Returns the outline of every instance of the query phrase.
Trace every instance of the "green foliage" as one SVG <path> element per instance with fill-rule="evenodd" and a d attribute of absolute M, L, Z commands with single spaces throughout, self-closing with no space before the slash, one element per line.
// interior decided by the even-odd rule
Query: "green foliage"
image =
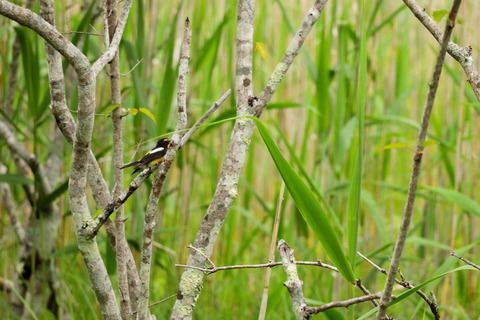
<path fill-rule="evenodd" d="M 266 262 L 282 171 L 291 186 L 281 206 L 280 236 L 293 247 L 297 260 L 321 261 L 341 267 L 348 282 L 331 271 L 305 266 L 298 267 L 309 303 L 315 305 L 362 294 L 348 283 L 358 276 L 372 293 L 382 290 L 383 276 L 358 257 L 352 258 L 355 248 L 383 268 L 387 268 L 405 201 L 413 154 L 407 150 L 387 150 L 414 147 L 429 79 L 438 46 L 402 2 L 392 6 L 389 1 L 366 1 L 362 12 L 359 0 L 329 1 L 322 15 L 260 120 L 270 128 L 280 168 L 275 166 L 260 136 L 254 135 L 240 181 L 239 194 L 221 232 L 212 259 L 217 266 Z M 473 260 L 479 243 L 478 153 L 480 105 L 457 62 L 447 59 L 423 152 L 423 165 L 413 221 L 401 266 L 403 274 L 415 284 L 435 278 L 423 289 L 434 290 L 446 319 L 480 313 L 476 296 L 465 293 L 479 291 L 479 272 L 450 273 L 451 281 L 442 280 L 444 275 L 460 265 L 458 259 L 449 256 L 448 249 Z M 236 5 L 234 1 L 141 1 L 134 2 L 120 50 L 122 105 L 126 109 L 124 120 L 124 162 L 148 151 L 159 135 L 168 135 L 175 126 L 177 61 L 184 20 L 188 15 L 192 24 L 192 51 L 187 86 L 189 126 L 193 124 L 227 88 L 235 89 L 235 43 Z M 62 159 L 55 169 L 59 178 L 53 192 L 45 196 L 41 208 L 52 202 L 63 211 L 54 258 L 60 274 L 60 301 L 76 320 L 96 319 L 101 316 L 76 243 L 66 190 L 71 160 L 71 147 L 66 143 L 60 148 L 55 142 L 55 122 L 50 113 L 46 62 L 42 40 L 29 31 L 6 21 L 1 28 L 0 117 L 12 125 L 20 144 L 37 155 L 42 166 L 48 164 L 53 153 Z M 173 267 L 175 263 L 185 263 L 197 229 L 212 198 L 235 117 L 235 96 L 206 122 L 213 125 L 201 127 L 182 151 L 169 175 L 159 204 L 151 287 L 151 303 L 176 293 L 182 269 Z M 234 270 L 208 275 L 196 307 L 195 319 L 255 319 L 257 315 L 266 270 Z M 254 53 L 254 95 L 258 95 L 312 3 L 278 1 L 257 1 L 254 41 L 266 45 L 266 58 Z M 56 1 L 57 27 L 93 61 L 105 50 L 104 38 L 95 35 L 104 31 L 97 1 L 86 7 Z M 110 190 L 113 186 L 111 118 L 104 116 L 120 106 L 111 104 L 107 70 L 97 78 L 97 106 L 92 151 L 98 158 Z M 25 197 L 25 187 L 35 187 L 33 174 L 19 175 L 10 150 L 0 140 L 0 161 L 9 169 L 0 181 L 10 185 L 21 224 L 25 226 L 33 211 Z M 126 234 L 136 260 L 139 256 L 145 208 L 151 187 L 151 178 L 125 203 Z M 294 319 L 282 268 L 273 268 L 266 319 Z M 0 269 L 3 278 L 12 278 L 20 249 L 4 206 L 0 200 L 0 231 L 2 242 Z M 477 37 L 467 27 L 479 19 L 480 1 L 464 2 L 466 24 L 454 27 L 454 42 L 478 48 Z M 20 38 L 21 51 L 17 87 L 12 105 L 3 105 L 9 84 L 12 43 L 17 34 Z M 411 296 L 392 309 L 392 317 L 418 319 L 423 318 L 425 304 Z M 68 105 L 75 120 L 78 97 L 71 67 L 64 63 Z M 114 256 L 103 229 L 97 239 L 116 291 Z M 349 311 L 337 309 L 325 314 L 330 319 L 358 318 L 373 308 L 370 304 L 361 304 Z M 169 318 L 173 299 L 151 308 L 157 319 Z M 15 319 L 1 292 L 0 306 L 8 319 Z M 88 204 L 93 216 L 101 212 L 88 189 Z M 435 7 L 446 8 L 452 3 L 441 0 Z M 127 173 L 124 188 L 132 180 Z"/>
<path fill-rule="evenodd" d="M 306 184 L 302 181 L 283 156 L 269 134 L 265 126 L 257 118 L 249 117 L 255 121 L 259 131 L 287 187 L 297 207 L 300 211 L 310 227 L 322 244 L 327 254 L 339 271 L 347 281 L 354 283 L 356 279 L 336 233 L 330 223 L 326 214 Z"/>

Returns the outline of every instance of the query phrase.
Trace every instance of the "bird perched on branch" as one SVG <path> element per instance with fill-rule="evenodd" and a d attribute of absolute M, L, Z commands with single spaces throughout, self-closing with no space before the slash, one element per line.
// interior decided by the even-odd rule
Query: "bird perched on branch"
<path fill-rule="evenodd" d="M 128 167 L 135 166 L 135 170 L 131 173 L 133 174 L 145 168 L 151 164 L 161 163 L 164 159 L 165 155 L 172 144 L 170 139 L 164 138 L 158 141 L 156 146 L 145 154 L 142 158 L 137 161 L 135 161 L 124 165 L 119 169 L 123 169 Z"/>

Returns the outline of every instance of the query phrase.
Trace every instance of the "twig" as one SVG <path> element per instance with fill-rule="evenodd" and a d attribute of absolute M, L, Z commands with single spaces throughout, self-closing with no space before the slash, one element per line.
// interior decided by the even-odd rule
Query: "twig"
<path fill-rule="evenodd" d="M 241 265 L 236 265 L 217 267 L 213 265 L 207 268 L 180 264 L 175 264 L 175 267 L 180 267 L 194 269 L 201 271 L 207 274 L 207 275 L 215 273 L 219 271 L 231 270 L 236 269 L 245 269 L 266 268 L 270 268 L 282 265 L 282 262 L 269 262 L 263 264 Z M 295 263 L 298 265 L 316 266 L 338 272 L 336 267 L 323 263 L 320 261 L 296 261 Z"/>
<path fill-rule="evenodd" d="M 357 278 L 356 285 L 365 295 L 369 295 L 371 294 L 368 289 L 364 286 L 361 280 L 362 279 L 358 279 Z M 376 307 L 378 306 L 378 304 L 375 300 L 371 300 L 373 305 Z"/>
<path fill-rule="evenodd" d="M 377 320 L 382 320 L 386 319 L 386 313 L 391 297 L 392 291 L 406 239 L 409 225 L 412 217 L 416 196 L 416 190 L 418 185 L 418 181 L 423 153 L 423 144 L 427 134 L 430 117 L 434 102 L 443 65 L 445 58 L 447 46 L 452 33 L 456 17 L 461 0 L 455 0 L 449 15 L 450 21 L 447 23 L 441 44 L 441 48 L 437 58 L 427 98 L 425 105 L 417 141 L 416 154 L 413 160 L 413 165 L 406 205 L 404 210 L 400 232 L 397 239 L 392 259 L 384 288 L 377 315 Z"/>
<path fill-rule="evenodd" d="M 269 261 L 274 261 L 275 257 L 275 247 L 280 221 L 280 217 L 284 195 L 285 187 L 285 183 L 286 182 L 282 181 L 277 203 L 276 213 L 274 222 L 274 226 L 270 245 L 269 254 Z M 271 267 L 266 272 L 265 282 L 260 309 L 259 313 L 258 320 L 262 320 L 265 318 L 267 307 L 269 286 L 271 274 Z"/>
<path fill-rule="evenodd" d="M 116 53 L 122 37 L 131 6 L 132 4 L 132 0 L 125 0 L 123 6 L 121 14 L 115 27 L 115 32 L 112 38 L 106 51 L 95 61 L 91 67 L 91 71 L 95 77 L 99 74 L 99 72 L 103 69 L 105 65 L 111 61 Z"/>
<path fill-rule="evenodd" d="M 474 92 L 478 101 L 480 101 L 480 75 L 475 66 L 473 57 L 471 56 L 472 46 L 462 47 L 450 40 L 447 47 L 447 52 L 461 65 Z M 433 19 L 426 13 L 425 9 L 414 0 L 403 0 L 406 5 L 416 17 L 434 37 L 440 44 L 444 36 L 441 30 Z"/>
<path fill-rule="evenodd" d="M 120 195 L 106 205 L 105 206 L 103 211 L 97 217 L 94 222 L 93 229 L 93 234 L 97 234 L 104 223 L 108 220 L 109 216 L 131 196 L 138 188 L 160 165 L 156 165 L 146 169 L 141 172 Z M 179 148 L 186 144 L 195 131 L 203 124 L 212 113 L 218 109 L 229 96 L 231 93 L 230 89 L 225 93 L 224 93 L 220 99 L 214 103 L 211 107 L 194 125 L 182 138 Z"/>
<path fill-rule="evenodd" d="M 348 307 L 352 305 L 368 301 L 372 301 L 372 303 L 375 299 L 379 299 L 381 296 L 381 292 L 378 293 L 372 294 L 371 294 L 350 299 L 341 301 L 337 301 L 331 302 L 321 306 L 313 307 L 308 307 L 310 306 L 305 307 L 305 313 L 309 315 L 320 313 L 329 309 L 333 308 Z"/>
<path fill-rule="evenodd" d="M 207 256 L 211 256 L 218 235 L 232 205 L 238 194 L 238 185 L 239 181 L 255 126 L 252 120 L 246 119 L 238 119 L 235 123 L 213 198 L 198 229 L 193 245 L 203 251 Z M 252 91 L 252 62 L 255 0 L 239 0 L 237 14 L 236 47 L 236 74 L 235 83 L 237 112 L 237 116 L 260 115 L 258 109 L 263 110 L 264 106 L 256 107 L 257 103 Z M 176 301 L 171 317 L 172 320 L 181 319 L 192 317 L 196 302 L 202 290 L 203 274 L 198 270 L 188 269 L 183 272 L 179 287 L 179 297 Z M 279 82 L 288 70 L 288 65 L 298 53 L 308 33 L 297 33 L 285 55 L 287 59 L 280 62 L 271 77 L 271 85 L 267 83 L 261 101 L 266 105 L 278 86 Z M 327 0 L 316 0 L 314 7 L 314 12 L 310 11 L 299 30 L 304 30 L 302 25 L 308 25 L 308 30 L 316 22 Z M 206 261 L 204 257 L 194 252 L 190 252 L 186 265 L 202 267 Z M 277 82 L 272 78 L 278 78 Z"/>
<path fill-rule="evenodd" d="M 197 121 L 190 129 L 182 138 L 180 145 L 180 147 L 181 147 L 186 144 L 186 143 L 197 129 L 216 111 L 231 94 L 231 89 L 228 89 L 219 99 L 219 100 L 215 102 L 203 116 L 197 120 Z"/>
<path fill-rule="evenodd" d="M 189 245 L 186 247 L 191 249 L 194 250 L 203 256 L 204 256 L 206 260 L 210 263 L 212 267 L 215 267 L 215 265 L 213 261 L 200 250 L 191 245 Z"/>
<path fill-rule="evenodd" d="M 177 295 L 175 294 L 170 296 L 169 296 L 161 300 L 148 305 L 149 308 L 153 306 L 157 305 L 169 300 Z M 137 311 L 135 311 L 131 313 L 134 315 L 137 314 Z"/>
<path fill-rule="evenodd" d="M 125 73 L 119 75 L 126 77 L 124 76 L 128 76 L 128 74 L 129 74 L 134 70 L 135 70 L 140 63 L 143 62 L 143 59 L 139 59 L 141 60 L 137 60 L 136 64 L 128 71 Z"/>
<path fill-rule="evenodd" d="M 429 306 L 436 320 L 440 320 L 440 313 L 439 315 L 438 305 L 434 295 L 433 292 L 431 293 L 432 297 L 431 301 L 426 294 L 420 290 L 416 291 L 416 292 Z M 382 273 L 386 275 L 388 274 L 387 270 L 382 268 L 369 259 L 365 256 L 359 252 L 356 253 L 376 269 Z M 396 279 L 395 277 L 395 282 L 405 288 L 410 289 L 415 287 L 412 284 L 405 280 L 402 273 L 402 280 Z"/>
<path fill-rule="evenodd" d="M 140 276 L 140 291 L 138 299 L 138 312 L 137 319 L 146 319 L 149 311 L 148 306 L 148 299 L 150 295 L 149 287 L 150 283 L 152 252 L 153 233 L 155 226 L 155 217 L 161 192 L 168 172 L 172 164 L 182 137 L 182 130 L 186 128 L 187 124 L 186 95 L 186 85 L 187 75 L 189 70 L 188 65 L 190 57 L 191 27 L 188 17 L 185 22 L 184 35 L 181 48 L 180 57 L 179 75 L 177 82 L 177 100 L 178 110 L 176 132 L 172 137 L 173 147 L 169 149 L 161 168 L 154 180 L 148 202 L 145 217 L 139 276 Z"/>
<path fill-rule="evenodd" d="M 262 91 L 258 97 L 258 99 L 255 103 L 255 116 L 259 117 L 275 92 L 289 68 L 292 64 L 299 51 L 312 28 L 320 16 L 328 0 L 316 0 L 314 6 L 309 10 L 300 27 L 291 41 L 281 60 L 277 65 Z"/>
<path fill-rule="evenodd" d="M 74 31 L 70 31 L 68 32 L 63 32 L 62 34 L 66 35 L 75 34 L 81 34 L 95 36 L 101 37 L 105 37 L 105 34 L 94 33 L 88 32 Z"/>
<path fill-rule="evenodd" d="M 461 256 L 457 255 L 455 252 L 451 252 L 450 254 L 455 257 L 459 259 L 469 265 L 479 270 L 480 270 L 480 266 L 466 259 Z"/>

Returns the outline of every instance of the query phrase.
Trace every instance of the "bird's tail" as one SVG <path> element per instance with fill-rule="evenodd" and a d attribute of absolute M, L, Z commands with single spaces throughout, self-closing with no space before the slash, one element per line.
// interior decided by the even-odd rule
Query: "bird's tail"
<path fill-rule="evenodd" d="M 130 163 L 125 164 L 121 167 L 119 168 L 122 169 L 136 165 L 137 165 L 141 162 L 139 161 L 135 161 Z"/>

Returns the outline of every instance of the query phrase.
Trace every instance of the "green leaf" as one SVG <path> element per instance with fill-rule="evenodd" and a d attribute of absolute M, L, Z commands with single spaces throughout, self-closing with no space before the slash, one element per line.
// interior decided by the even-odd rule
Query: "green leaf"
<path fill-rule="evenodd" d="M 428 239 L 421 237 L 415 236 L 411 236 L 413 237 L 408 237 L 405 242 L 416 244 L 421 246 L 425 246 L 429 247 L 438 248 L 438 249 L 451 251 L 452 249 L 451 247 L 445 244 L 429 239 Z"/>
<path fill-rule="evenodd" d="M 156 123 L 156 120 L 154 116 L 151 112 L 151 111 L 145 108 L 139 108 L 138 110 L 146 115 L 150 118 Z"/>
<path fill-rule="evenodd" d="M 424 148 L 439 144 L 440 144 L 440 142 L 436 140 L 427 140 L 422 142 L 422 145 Z"/>
<path fill-rule="evenodd" d="M 304 103 L 288 102 L 278 102 L 274 103 L 269 103 L 267 106 L 268 109 L 279 109 L 294 108 L 309 107 L 309 105 Z"/>
<path fill-rule="evenodd" d="M 361 1 L 361 28 L 360 55 L 358 75 L 357 94 L 356 107 L 358 111 L 358 142 L 355 163 L 354 161 L 347 206 L 347 232 L 349 255 L 348 254 L 353 271 L 355 271 L 355 264 L 357 248 L 358 226 L 358 218 L 360 210 L 360 205 L 362 177 L 364 141 L 365 114 L 367 83 L 367 54 L 366 52 L 368 27 L 366 22 L 365 1 Z"/>
<path fill-rule="evenodd" d="M 248 117 L 256 122 L 260 134 L 271 155 L 273 160 L 285 183 L 297 207 L 305 220 L 321 243 L 332 262 L 338 269 L 340 274 L 348 281 L 353 283 L 356 279 L 351 266 L 345 254 L 339 239 L 326 214 L 310 189 L 300 178 L 284 157 L 274 142 L 264 124 L 256 118 L 252 117 Z"/>
<path fill-rule="evenodd" d="M 478 270 L 471 266 L 463 266 L 458 268 L 457 268 L 433 277 L 426 281 L 418 285 L 413 288 L 406 291 L 399 295 L 398 295 L 396 299 L 390 302 L 389 306 L 392 306 L 404 300 L 408 297 L 420 290 L 428 284 L 434 281 L 444 277 L 449 274 L 452 273 L 459 271 L 466 270 L 471 270 L 478 271 Z M 362 320 L 367 318 L 371 315 L 372 315 L 378 311 L 378 307 L 376 307 L 371 310 L 360 317 L 358 320 Z"/>
<path fill-rule="evenodd" d="M 437 22 L 438 22 L 445 16 L 449 14 L 448 10 L 438 10 L 433 12 L 433 19 Z"/>
<path fill-rule="evenodd" d="M 33 184 L 33 180 L 23 176 L 16 174 L 0 174 L 0 182 L 4 183 L 13 184 Z"/>
<path fill-rule="evenodd" d="M 107 107 L 106 106 L 104 113 L 105 111 L 105 114 L 109 115 L 118 107 L 122 105 L 119 103 L 111 105 Z"/>
<path fill-rule="evenodd" d="M 427 186 L 422 187 L 427 189 L 443 197 L 447 200 L 454 203 L 466 211 L 480 217 L 480 205 L 471 198 L 457 191 L 451 189 L 431 187 Z"/>
<path fill-rule="evenodd" d="M 389 144 L 383 147 L 384 150 L 388 149 L 392 149 L 403 148 L 407 147 L 407 144 L 402 142 L 399 142 L 395 143 Z"/>

